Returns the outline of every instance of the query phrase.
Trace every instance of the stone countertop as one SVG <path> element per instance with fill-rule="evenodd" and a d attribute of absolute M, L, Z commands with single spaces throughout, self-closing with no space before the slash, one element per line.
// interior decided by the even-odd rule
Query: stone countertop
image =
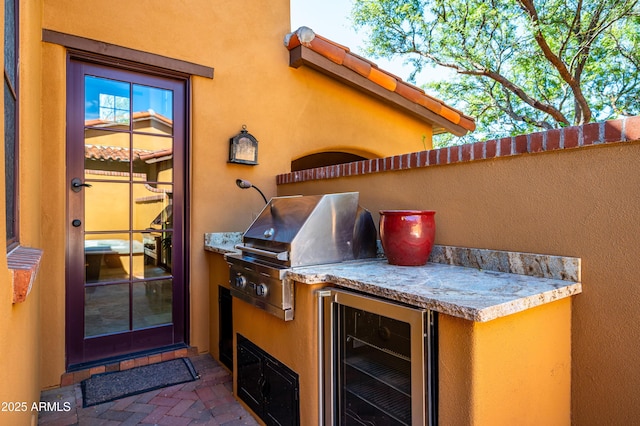
<path fill-rule="evenodd" d="M 581 267 L 579 258 L 435 245 L 427 265 L 416 267 L 391 266 L 384 258 L 351 261 L 333 264 L 291 268 L 286 278 L 305 284 L 327 283 L 415 306 L 427 308 L 445 314 L 478 322 L 485 322 L 581 293 L 580 273 Z M 238 252 L 234 246 L 241 241 L 242 233 L 216 233 L 205 235 L 205 250 L 222 254 Z"/>
<path fill-rule="evenodd" d="M 243 232 L 224 232 L 222 233 L 209 233 L 205 234 L 204 243 L 204 247 L 206 251 L 222 254 L 237 253 L 238 251 L 235 247 L 235 245 L 241 243 Z"/>
<path fill-rule="evenodd" d="M 310 266 L 292 269 L 288 274 L 288 278 L 302 283 L 313 284 L 325 282 L 414 306 L 424 307 L 441 313 L 478 322 L 485 322 L 581 293 L 581 283 L 557 279 L 539 277 L 428 262 L 424 267 L 407 267 L 390 265 L 384 258 L 371 260 L 344 262 L 339 264 Z"/>

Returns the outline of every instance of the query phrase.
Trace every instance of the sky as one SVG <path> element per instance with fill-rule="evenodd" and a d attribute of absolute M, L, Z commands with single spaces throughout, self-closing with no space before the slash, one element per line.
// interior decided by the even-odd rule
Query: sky
<path fill-rule="evenodd" d="M 350 13 L 352 6 L 352 0 L 291 0 L 291 27 L 292 31 L 302 26 L 306 26 L 312 29 L 315 33 L 347 47 L 353 52 L 366 57 L 363 53 L 365 42 L 363 35 L 356 32 L 350 20 Z M 406 81 L 412 69 L 408 66 L 403 65 L 403 59 L 397 58 L 391 61 L 380 58 L 367 57 L 382 69 L 392 73 Z M 430 80 L 441 78 L 446 78 L 446 73 L 435 70 L 425 70 L 417 79 L 416 84 L 420 86 Z"/>
<path fill-rule="evenodd" d="M 353 52 L 362 55 L 364 46 L 364 38 L 354 30 L 350 20 L 350 13 L 352 5 L 351 0 L 291 0 L 291 29 L 294 30 L 301 26 L 306 26 L 310 28 L 316 33 L 347 47 Z M 378 58 L 367 58 L 378 64 L 380 68 L 393 73 L 406 80 L 410 72 L 408 68 L 402 66 L 402 59 L 391 62 Z"/>

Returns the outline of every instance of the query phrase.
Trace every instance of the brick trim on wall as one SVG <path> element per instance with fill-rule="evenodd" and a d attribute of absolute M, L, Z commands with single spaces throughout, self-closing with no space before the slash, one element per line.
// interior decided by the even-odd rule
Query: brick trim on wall
<path fill-rule="evenodd" d="M 372 173 L 451 164 L 513 156 L 587 147 L 594 145 L 640 141 L 640 115 L 620 119 L 569 127 L 547 131 L 474 143 L 380 158 L 315 168 L 277 175 L 276 180 L 277 185 L 309 181 L 361 175 Z"/>

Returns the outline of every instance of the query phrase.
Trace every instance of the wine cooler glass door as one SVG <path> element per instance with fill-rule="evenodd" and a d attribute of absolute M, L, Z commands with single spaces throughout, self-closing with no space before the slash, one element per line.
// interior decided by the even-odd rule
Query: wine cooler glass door
<path fill-rule="evenodd" d="M 332 289 L 329 303 L 325 303 L 325 345 L 329 350 L 325 373 L 331 383 L 325 391 L 325 404 L 331 400 L 329 414 L 332 424 L 345 425 L 377 425 L 392 426 L 429 424 L 428 377 L 429 311 L 407 307 L 387 301 Z"/>

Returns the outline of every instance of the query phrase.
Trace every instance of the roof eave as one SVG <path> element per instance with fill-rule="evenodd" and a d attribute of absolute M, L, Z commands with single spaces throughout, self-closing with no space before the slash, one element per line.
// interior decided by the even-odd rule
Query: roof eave
<path fill-rule="evenodd" d="M 395 92 L 390 91 L 357 73 L 328 59 L 304 45 L 301 44 L 290 49 L 290 67 L 297 68 L 304 65 L 335 79 L 402 111 L 432 125 L 435 134 L 446 131 L 458 136 L 465 136 L 469 130 L 452 122 L 423 106 L 409 100 Z"/>

